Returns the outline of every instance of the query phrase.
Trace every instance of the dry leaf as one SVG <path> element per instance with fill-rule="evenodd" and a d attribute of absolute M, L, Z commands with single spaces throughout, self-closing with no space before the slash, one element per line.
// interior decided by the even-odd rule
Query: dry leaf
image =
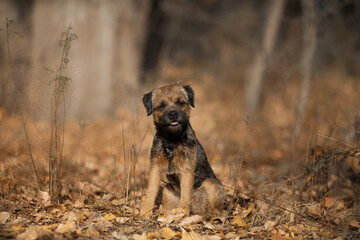
<path fill-rule="evenodd" d="M 38 232 L 36 228 L 28 228 L 26 231 L 18 235 L 17 238 L 19 240 L 33 240 L 37 239 L 38 235 Z"/>
<path fill-rule="evenodd" d="M 10 215 L 8 212 L 0 212 L 0 224 L 5 224 L 8 219 L 9 219 Z"/>
<path fill-rule="evenodd" d="M 232 221 L 231 223 L 232 225 L 236 225 L 240 227 L 245 227 L 246 225 L 246 224 L 242 218 L 238 215 L 239 216 L 235 216 Z"/>
<path fill-rule="evenodd" d="M 265 230 L 269 230 L 275 226 L 276 225 L 276 221 L 269 221 L 265 222 L 264 226 Z"/>
<path fill-rule="evenodd" d="M 199 240 L 203 238 L 198 234 L 196 233 L 190 228 L 190 232 L 188 232 L 183 228 L 181 228 L 182 232 L 182 238 L 180 239 L 185 240 Z"/>
<path fill-rule="evenodd" d="M 156 220 L 158 221 L 168 225 L 169 224 L 175 221 L 175 220 L 179 220 L 182 219 L 185 215 L 185 213 L 179 213 L 175 214 L 171 214 L 163 216 L 161 216 Z"/>
<path fill-rule="evenodd" d="M 335 206 L 336 202 L 336 200 L 330 197 L 326 197 L 325 202 L 325 207 L 330 208 Z"/>
<path fill-rule="evenodd" d="M 99 234 L 99 233 L 95 228 L 94 226 L 89 226 L 91 227 L 88 227 L 85 233 L 85 236 L 91 237 L 98 236 Z"/>
<path fill-rule="evenodd" d="M 71 211 L 68 216 L 67 219 L 68 220 L 77 221 L 78 219 L 77 215 L 72 211 Z"/>
<path fill-rule="evenodd" d="M 137 234 L 135 234 L 131 237 L 135 240 L 147 240 L 147 236 L 145 232 L 141 235 Z"/>
<path fill-rule="evenodd" d="M 182 220 L 180 224 L 180 226 L 189 225 L 201 222 L 202 221 L 202 217 L 199 215 L 195 215 L 188 217 Z"/>
<path fill-rule="evenodd" d="M 343 200 L 340 200 L 336 201 L 336 202 L 335 206 L 337 211 L 339 211 L 343 209 L 345 205 Z"/>
<path fill-rule="evenodd" d="M 351 221 L 350 224 L 350 226 L 357 228 L 360 228 L 360 225 L 358 221 Z"/>
<path fill-rule="evenodd" d="M 55 231 L 58 233 L 63 233 L 72 232 L 76 230 L 76 225 L 74 221 L 70 220 L 69 220 L 64 224 L 59 224 L 59 225 L 56 229 Z"/>
<path fill-rule="evenodd" d="M 111 232 L 113 233 L 111 234 L 113 238 L 121 240 L 127 240 L 128 238 L 125 234 L 120 232 L 114 231 L 115 232 Z"/>
<path fill-rule="evenodd" d="M 251 230 L 249 230 L 251 234 L 256 234 L 264 230 L 264 227 L 260 226 L 262 227 L 254 227 L 249 229 Z"/>
<path fill-rule="evenodd" d="M 128 217 L 118 217 L 117 219 L 116 217 L 116 222 L 122 224 L 130 220 L 129 219 Z"/>
<path fill-rule="evenodd" d="M 156 232 L 150 232 L 149 234 L 148 232 L 147 238 L 148 240 L 155 239 L 159 239 L 159 234 Z"/>
<path fill-rule="evenodd" d="M 51 204 L 51 200 L 48 192 L 44 191 L 39 191 L 37 195 L 37 199 L 45 206 L 47 206 Z"/>
<path fill-rule="evenodd" d="M 116 219 L 116 217 L 111 213 L 109 213 L 105 215 L 104 218 L 105 219 L 109 221 Z"/>
<path fill-rule="evenodd" d="M 176 233 L 171 229 L 167 227 L 165 227 L 160 230 L 161 232 L 162 237 L 164 237 L 166 239 L 170 239 L 176 236 Z"/>
<path fill-rule="evenodd" d="M 307 207 L 307 211 L 310 215 L 318 217 L 319 216 L 321 216 L 322 212 L 321 214 L 320 204 L 316 204 L 308 206 Z"/>
<path fill-rule="evenodd" d="M 215 230 L 215 229 L 214 225 L 209 222 L 207 222 L 204 226 L 209 229 L 214 230 Z"/>
<path fill-rule="evenodd" d="M 103 218 L 100 218 L 96 224 L 97 229 L 102 232 L 106 231 L 108 228 L 112 226 L 112 223 L 107 220 L 106 219 L 102 217 Z"/>

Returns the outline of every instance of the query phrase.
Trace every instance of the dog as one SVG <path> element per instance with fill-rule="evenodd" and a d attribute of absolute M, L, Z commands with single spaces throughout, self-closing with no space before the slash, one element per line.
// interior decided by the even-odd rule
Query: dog
<path fill-rule="evenodd" d="M 150 163 L 150 169 L 147 189 L 144 201 L 141 208 L 141 216 L 150 217 L 154 208 L 156 198 L 162 201 L 164 211 L 170 211 L 174 213 L 182 212 L 186 215 L 195 214 L 207 215 L 217 213 L 219 213 L 227 207 L 226 195 L 222 185 L 215 175 L 208 161 L 204 150 L 197 138 L 189 122 L 191 107 L 195 108 L 194 101 L 194 91 L 189 85 L 184 86 L 179 83 L 162 87 L 154 90 L 144 95 L 142 101 L 145 107 L 148 116 L 152 114 L 156 131 L 151 150 Z M 161 181 L 166 182 L 165 186 L 160 187 Z"/>

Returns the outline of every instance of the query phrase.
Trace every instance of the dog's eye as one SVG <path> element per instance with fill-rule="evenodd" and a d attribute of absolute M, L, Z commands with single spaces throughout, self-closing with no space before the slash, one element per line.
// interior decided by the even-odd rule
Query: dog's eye
<path fill-rule="evenodd" d="M 156 110 L 157 109 L 161 110 L 165 108 L 165 104 L 166 103 L 162 102 L 160 104 L 156 106 Z"/>
<path fill-rule="evenodd" d="M 176 104 L 179 106 L 183 106 L 187 103 L 185 101 L 178 99 L 180 100 L 177 100 Z"/>

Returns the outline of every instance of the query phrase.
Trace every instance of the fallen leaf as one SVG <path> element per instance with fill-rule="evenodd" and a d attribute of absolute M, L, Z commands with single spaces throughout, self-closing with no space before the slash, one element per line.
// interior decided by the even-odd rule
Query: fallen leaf
<path fill-rule="evenodd" d="M 251 230 L 249 230 L 251 234 L 256 234 L 264 230 L 264 227 L 260 226 L 262 227 L 253 227 L 249 229 Z"/>
<path fill-rule="evenodd" d="M 113 233 L 111 234 L 113 238 L 121 240 L 127 240 L 128 238 L 124 233 L 113 231 L 115 232 L 111 232 Z"/>
<path fill-rule="evenodd" d="M 99 232 L 96 230 L 94 226 L 89 226 L 91 227 L 88 227 L 85 233 L 85 237 L 86 236 L 90 237 L 99 236 Z"/>
<path fill-rule="evenodd" d="M 102 217 L 103 218 L 100 218 L 96 224 L 97 229 L 102 232 L 105 232 L 108 228 L 112 226 L 112 223 L 107 220 L 106 219 Z"/>
<path fill-rule="evenodd" d="M 190 228 L 190 232 L 188 232 L 183 228 L 181 228 L 182 232 L 182 236 L 181 239 L 184 240 L 199 240 L 203 238 L 198 234 L 196 233 Z"/>
<path fill-rule="evenodd" d="M 351 221 L 350 224 L 350 226 L 357 228 L 360 228 L 360 225 L 358 221 Z"/>
<path fill-rule="evenodd" d="M 14 232 L 16 232 L 20 231 L 24 229 L 25 228 L 19 225 L 12 225 L 11 228 Z"/>
<path fill-rule="evenodd" d="M 71 211 L 68 216 L 67 219 L 68 220 L 77 221 L 78 219 L 78 218 L 74 212 L 72 211 Z"/>
<path fill-rule="evenodd" d="M 265 222 L 264 226 L 265 230 L 269 230 L 273 228 L 276 224 L 276 221 L 269 221 Z"/>
<path fill-rule="evenodd" d="M 0 212 L 0 224 L 5 224 L 8 219 L 9 219 L 10 215 L 8 212 Z"/>
<path fill-rule="evenodd" d="M 159 239 L 159 234 L 156 232 L 150 232 L 149 234 L 148 232 L 147 239 L 148 240 L 155 239 Z"/>
<path fill-rule="evenodd" d="M 48 192 L 44 191 L 39 191 L 37 195 L 37 199 L 43 204 L 41 205 L 48 206 L 51 204 L 51 200 Z"/>
<path fill-rule="evenodd" d="M 335 206 L 336 202 L 336 200 L 330 197 L 326 197 L 325 202 L 325 207 L 330 208 L 334 206 Z"/>
<path fill-rule="evenodd" d="M 335 206 L 337 211 L 339 211 L 343 209 L 345 205 L 343 200 L 339 200 L 337 201 Z"/>
<path fill-rule="evenodd" d="M 175 214 L 169 214 L 164 216 L 160 216 L 157 220 L 158 221 L 168 225 L 169 224 L 175 221 L 175 220 L 179 220 L 183 218 L 185 215 L 185 213 L 179 213 Z"/>
<path fill-rule="evenodd" d="M 170 239 L 175 237 L 176 235 L 176 233 L 171 229 L 167 227 L 165 227 L 160 230 L 161 232 L 162 237 L 164 237 L 166 239 Z"/>
<path fill-rule="evenodd" d="M 109 213 L 105 215 L 104 218 L 105 219 L 109 221 L 116 219 L 116 217 L 111 213 Z"/>
<path fill-rule="evenodd" d="M 204 226 L 209 229 L 214 230 L 215 230 L 215 229 L 214 225 L 209 222 L 207 222 Z"/>
<path fill-rule="evenodd" d="M 239 216 L 235 216 L 232 221 L 231 224 L 234 225 L 238 225 L 236 226 L 242 227 L 246 226 L 246 224 L 242 218 L 238 215 Z"/>
<path fill-rule="evenodd" d="M 205 239 L 208 240 L 220 240 L 223 238 L 221 236 L 217 235 L 208 235 L 208 237 L 207 235 Z"/>
<path fill-rule="evenodd" d="M 135 234 L 131 237 L 135 240 L 147 240 L 147 236 L 145 232 L 141 235 L 137 234 Z"/>
<path fill-rule="evenodd" d="M 17 238 L 19 240 L 33 240 L 37 239 L 38 235 L 38 232 L 36 228 L 28 228 L 26 231 L 18 235 Z"/>
<path fill-rule="evenodd" d="M 201 222 L 202 221 L 202 217 L 199 215 L 195 215 L 188 217 L 182 220 L 180 224 L 180 226 L 189 225 Z"/>
<path fill-rule="evenodd" d="M 122 224 L 130 220 L 128 219 L 130 218 L 124 217 L 118 217 L 117 219 L 116 217 L 116 222 Z"/>
<path fill-rule="evenodd" d="M 69 220 L 64 224 L 59 224 L 55 231 L 58 233 L 63 233 L 72 232 L 76 230 L 76 225 L 74 221 L 73 220 Z"/>
<path fill-rule="evenodd" d="M 315 204 L 313 205 L 307 206 L 307 211 L 310 215 L 318 217 L 319 216 L 321 216 L 321 213 L 320 204 Z"/>

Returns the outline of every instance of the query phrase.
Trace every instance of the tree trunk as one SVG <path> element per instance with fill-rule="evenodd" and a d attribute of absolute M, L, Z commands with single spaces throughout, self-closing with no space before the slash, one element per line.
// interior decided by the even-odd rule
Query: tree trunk
<path fill-rule="evenodd" d="M 281 20 L 282 16 L 283 9 L 285 1 L 283 0 L 273 0 L 273 2 L 269 14 L 268 14 L 264 31 L 265 31 L 261 48 L 261 51 L 257 52 L 255 58 L 254 63 L 250 71 L 248 80 L 247 85 L 245 91 L 245 114 L 250 116 L 255 115 L 259 107 L 259 101 L 262 94 L 262 89 L 264 73 L 266 69 L 268 60 L 271 56 L 273 50 Z"/>
<path fill-rule="evenodd" d="M 297 136 L 299 135 L 301 131 L 304 112 L 306 104 L 308 99 L 310 79 L 311 79 L 311 68 L 313 57 L 316 47 L 317 38 L 316 37 L 317 28 L 316 23 L 316 15 L 314 3 L 312 0 L 302 0 L 303 12 L 304 35 L 303 44 L 304 42 L 303 50 L 304 48 L 303 55 L 301 65 L 301 72 L 302 78 L 301 83 L 300 94 L 297 109 L 297 115 L 295 123 L 294 131 L 294 135 Z"/>
<path fill-rule="evenodd" d="M 28 92 L 36 106 L 44 113 L 49 113 L 49 101 L 51 92 L 48 83 L 51 78 L 48 72 L 43 70 L 44 65 L 55 69 L 60 59 L 60 49 L 57 45 L 63 31 L 71 24 L 73 31 L 80 38 L 72 44 L 69 60 L 68 69 L 65 75 L 73 79 L 69 85 L 67 94 L 68 104 L 68 110 L 67 114 L 69 117 L 92 118 L 111 115 L 117 107 L 124 107 L 129 110 L 137 110 L 139 78 L 143 40 L 147 14 L 149 7 L 149 1 L 143 0 L 125 0 L 117 1 L 113 0 L 95 1 L 80 0 L 76 1 L 68 0 L 59 0 L 51 1 L 37 0 L 34 4 L 33 17 L 32 76 L 35 80 Z M 45 118 L 42 114 L 39 118 Z"/>

